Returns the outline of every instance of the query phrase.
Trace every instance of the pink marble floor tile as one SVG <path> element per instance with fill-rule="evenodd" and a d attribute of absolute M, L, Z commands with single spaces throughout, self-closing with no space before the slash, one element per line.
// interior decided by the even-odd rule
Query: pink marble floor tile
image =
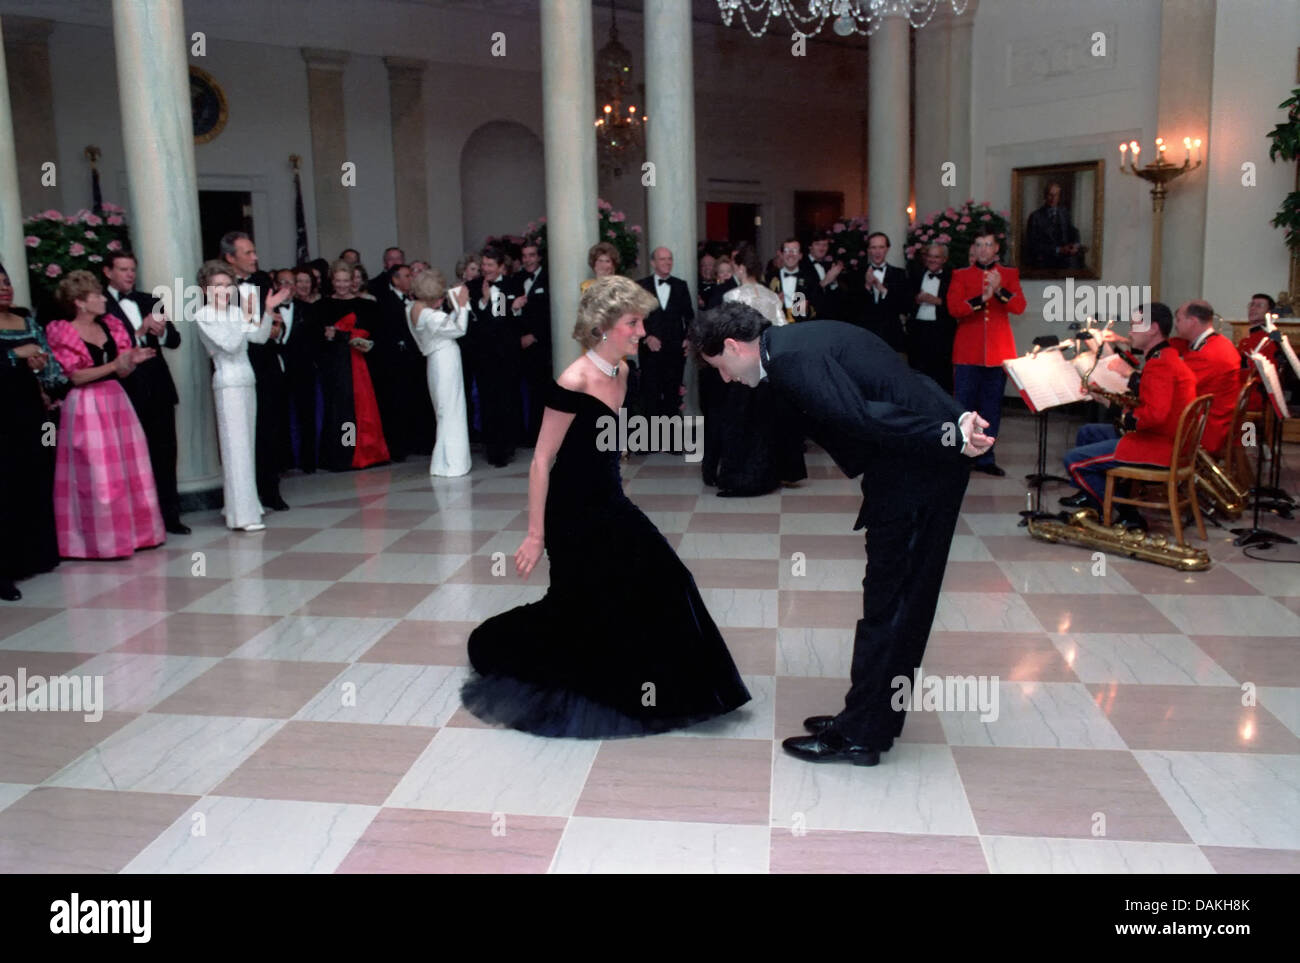
<path fill-rule="evenodd" d="M 11 874 L 55 873 L 80 875 L 118 873 L 141 851 L 183 814 L 198 797 L 182 795 L 44 787 L 38 787 L 0 812 L 0 873 Z"/>
<path fill-rule="evenodd" d="M 1300 851 L 1208 846 L 1202 845 L 1201 849 L 1216 871 L 1221 874 L 1276 874 L 1295 875 L 1300 874 Z"/>
<path fill-rule="evenodd" d="M 335 663 L 228 658 L 213 666 L 202 675 L 151 709 L 156 713 L 237 716 L 289 719 L 347 666 Z"/>
<path fill-rule="evenodd" d="M 1012 585 L 996 562 L 988 561 L 948 561 L 945 571 L 942 590 L 946 592 L 967 592 L 1000 593 L 1013 591 Z"/>
<path fill-rule="evenodd" d="M 1132 754 L 1126 751 L 955 746 L 951 748 L 980 834 L 1092 839 L 1104 816 L 1104 839 L 1187 843 L 1191 839 Z"/>
<path fill-rule="evenodd" d="M 759 533 L 778 533 L 780 525 L 780 515 L 776 513 L 717 513 L 695 512 L 688 523 L 687 531 L 693 533 L 738 533 L 742 534 Z"/>
<path fill-rule="evenodd" d="M 861 591 L 825 591 L 781 590 L 779 594 L 778 613 L 778 626 L 785 628 L 829 628 L 852 629 L 862 617 L 863 596 Z"/>
<path fill-rule="evenodd" d="M 764 589 L 775 591 L 779 586 L 779 567 L 781 563 L 776 560 L 702 558 L 683 559 L 700 588 Z"/>
<path fill-rule="evenodd" d="M 670 494 L 638 493 L 634 491 L 627 491 L 628 498 L 644 512 L 690 512 L 694 510 L 698 500 L 698 496 L 693 494 Z"/>
<path fill-rule="evenodd" d="M 517 874 L 544 874 L 548 870 L 567 822 L 564 818 L 509 814 L 438 812 L 389 808 L 381 810 L 336 871 L 340 873 Z"/>
<path fill-rule="evenodd" d="M 350 553 L 287 551 L 268 560 L 261 566 L 246 573 L 243 579 L 300 579 L 333 581 L 341 578 L 373 556 L 365 553 Z"/>
<path fill-rule="evenodd" d="M 785 874 L 829 873 L 846 874 L 937 874 L 944 873 L 981 874 L 989 871 L 978 837 L 813 830 L 797 835 L 786 829 L 773 828 L 771 836 L 771 872 Z"/>
<path fill-rule="evenodd" d="M 740 673 L 746 675 L 770 676 L 775 674 L 777 630 L 772 628 L 752 627 L 728 627 L 720 630 L 733 659 Z"/>
<path fill-rule="evenodd" d="M 419 530 L 409 532 L 385 548 L 385 552 L 428 554 L 474 554 L 497 533 L 482 531 Z"/>
<path fill-rule="evenodd" d="M 391 629 L 356 661 L 412 665 L 467 665 L 467 638 L 478 623 L 441 621 L 403 620 Z"/>
<path fill-rule="evenodd" d="M 490 585 L 518 584 L 518 579 L 513 552 L 505 552 L 505 558 L 501 561 L 502 569 L 492 555 L 482 554 L 472 556 L 450 576 L 442 581 L 446 584 L 467 584 Z M 529 579 L 529 583 L 545 585 L 549 584 L 549 558 L 543 553 Z"/>
<path fill-rule="evenodd" d="M 1113 558 L 1111 562 L 1114 571 L 1120 573 L 1140 594 L 1171 595 L 1260 595 L 1259 591 L 1238 575 L 1224 567 L 1216 566 L 1202 572 L 1183 572 L 1164 566 L 1129 559 Z"/>
<path fill-rule="evenodd" d="M 1024 534 L 1008 535 L 982 535 L 980 539 L 995 561 L 1053 561 L 1074 562 L 1088 559 L 1090 550 L 1074 545 L 1049 543 L 1031 537 L 1026 530 Z"/>
<path fill-rule="evenodd" d="M 1230 686 L 1121 685 L 1112 683 L 1087 686 L 1098 706 L 1131 749 L 1300 754 L 1300 740 L 1263 706 L 1243 706 L 1241 689 Z"/>
<path fill-rule="evenodd" d="M 8 603 L 0 605 L 0 641 L 20 632 L 60 612 L 62 608 L 13 605 Z"/>
<path fill-rule="evenodd" d="M 207 595 L 226 584 L 228 580 L 208 577 L 177 577 L 143 575 L 81 603 L 80 608 L 127 608 L 174 612 Z"/>
<path fill-rule="evenodd" d="M 94 657 L 89 653 L 66 652 L 46 652 L 0 649 L 0 676 L 7 676 L 16 682 L 19 670 L 22 669 L 28 679 L 36 675 L 45 676 L 62 674 L 71 672 L 79 665 Z"/>
<path fill-rule="evenodd" d="M 381 805 L 437 732 L 434 728 L 356 723 L 289 721 L 212 791 L 212 795 L 372 805 Z"/>
<path fill-rule="evenodd" d="M 780 536 L 780 553 L 782 558 L 789 559 L 798 551 L 808 559 L 831 560 L 851 560 L 865 564 L 866 559 L 865 542 L 861 533 L 846 535 L 784 534 Z"/>
<path fill-rule="evenodd" d="M 295 614 L 317 616 L 389 617 L 402 618 L 410 612 L 431 593 L 433 586 L 426 584 L 415 584 L 376 582 L 338 582 L 304 604 Z"/>
<path fill-rule="evenodd" d="M 1261 686 L 1300 687 L 1300 647 L 1294 638 L 1287 637 L 1195 635 L 1188 638 L 1239 681 L 1249 681 Z"/>
<path fill-rule="evenodd" d="M 203 546 L 204 550 L 221 550 L 259 548 L 266 551 L 281 551 L 289 549 L 317 533 L 319 529 L 313 528 L 292 527 L 291 522 L 274 514 L 264 517 L 265 530 L 257 533 L 232 532 L 223 538 Z"/>
<path fill-rule="evenodd" d="M 489 492 L 473 491 L 463 498 L 449 504 L 442 511 L 452 513 L 466 511 L 482 511 L 519 510 L 527 506 L 528 498 L 526 492 Z"/>
<path fill-rule="evenodd" d="M 390 530 L 413 529 L 426 521 L 434 513 L 432 503 L 429 510 L 409 509 L 393 509 L 380 506 L 364 508 L 335 523 L 334 528 L 366 528 Z"/>
<path fill-rule="evenodd" d="M 814 489 L 810 488 L 807 494 L 789 495 L 782 498 L 781 503 L 782 514 L 799 514 L 816 513 L 846 516 L 850 519 L 855 519 L 860 511 L 863 499 L 860 495 L 816 494 Z"/>
<path fill-rule="evenodd" d="M 0 714 L 0 782 L 36 784 L 45 780 L 135 718 L 134 714 L 106 711 L 98 721 L 86 721 L 84 713 L 62 712 L 7 711 Z"/>
<path fill-rule="evenodd" d="M 167 655 L 223 657 L 280 620 L 280 616 L 236 615 L 178 612 L 170 615 L 127 639 L 109 651 Z"/>
<path fill-rule="evenodd" d="M 1049 632 L 1072 633 L 1178 634 L 1180 630 L 1142 595 L 1106 595 L 1101 602 L 1096 594 L 1027 594 L 1022 596 L 1025 603 Z"/>
<path fill-rule="evenodd" d="M 601 745 L 573 815 L 580 816 L 739 824 L 768 824 L 772 744 L 766 740 L 653 738 L 609 741 Z"/>
<path fill-rule="evenodd" d="M 927 674 L 952 675 L 996 675 L 1003 682 L 1079 682 L 1078 678 L 1060 652 L 1046 635 L 1034 633 L 932 631 L 923 659 L 923 665 Z"/>

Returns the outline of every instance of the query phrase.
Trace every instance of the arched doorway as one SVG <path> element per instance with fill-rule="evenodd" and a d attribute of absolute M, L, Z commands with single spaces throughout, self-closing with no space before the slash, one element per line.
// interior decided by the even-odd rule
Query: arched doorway
<path fill-rule="evenodd" d="M 506 121 L 492 121 L 477 128 L 469 137 L 462 151 L 460 163 L 464 250 L 476 250 L 489 235 L 521 233 L 530 221 L 534 221 L 545 212 L 545 180 L 542 143 L 534 133 L 522 124 Z"/>

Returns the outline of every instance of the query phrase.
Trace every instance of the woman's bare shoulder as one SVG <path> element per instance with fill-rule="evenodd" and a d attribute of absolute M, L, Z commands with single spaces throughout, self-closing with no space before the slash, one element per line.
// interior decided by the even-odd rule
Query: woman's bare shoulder
<path fill-rule="evenodd" d="M 572 391 L 585 391 L 587 386 L 583 359 L 579 358 L 568 366 L 556 380 L 559 385 Z"/>

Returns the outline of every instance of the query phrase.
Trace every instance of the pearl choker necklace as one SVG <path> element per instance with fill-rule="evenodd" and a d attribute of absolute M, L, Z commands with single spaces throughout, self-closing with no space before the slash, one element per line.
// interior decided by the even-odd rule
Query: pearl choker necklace
<path fill-rule="evenodd" d="M 616 378 L 620 367 L 617 363 L 611 364 L 598 355 L 594 349 L 589 349 L 586 353 L 586 357 L 592 361 L 605 375 L 611 378 Z"/>

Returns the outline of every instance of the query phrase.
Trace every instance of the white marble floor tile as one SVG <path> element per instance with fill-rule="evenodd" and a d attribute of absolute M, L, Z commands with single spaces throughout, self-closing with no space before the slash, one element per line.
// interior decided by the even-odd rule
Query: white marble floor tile
<path fill-rule="evenodd" d="M 282 720 L 238 717 L 160 714 L 147 713 L 133 720 L 46 781 L 45 785 L 104 790 L 202 795 L 214 788 L 253 754 L 284 724 Z"/>
<path fill-rule="evenodd" d="M 1185 635 L 1165 634 L 1050 633 L 1049 637 L 1070 666 L 1083 682 L 1160 685 L 1235 685 L 1237 681 Z"/>
<path fill-rule="evenodd" d="M 1241 577 L 1263 594 L 1269 596 L 1287 597 L 1300 595 L 1300 576 L 1284 564 L 1270 565 L 1231 563 L 1220 563 L 1226 569 Z M 1268 527 L 1266 523 L 1262 522 L 1263 527 Z"/>
<path fill-rule="evenodd" d="M 24 597 L 16 603 L 4 603 L 22 606 L 47 607 L 74 607 L 85 601 L 114 589 L 139 576 L 141 571 L 115 570 L 110 569 L 100 572 L 62 572 L 56 569 L 52 572 L 44 573 L 23 581 L 20 587 Z M 166 565 L 166 556 L 155 556 L 159 567 Z"/>
<path fill-rule="evenodd" d="M 992 561 L 993 557 L 978 535 L 960 535 L 954 535 L 948 556 L 948 561 Z"/>
<path fill-rule="evenodd" d="M 53 652 L 105 652 L 166 617 L 167 613 L 141 610 L 115 609 L 81 609 L 73 608 L 56 614 L 21 631 L 0 639 L 0 649 Z"/>
<path fill-rule="evenodd" d="M 799 676 L 847 679 L 850 673 L 853 644 L 853 631 L 848 629 L 806 628 L 779 628 L 776 671 L 779 676 Z"/>
<path fill-rule="evenodd" d="M 580 874 L 635 873 L 640 874 L 715 874 L 766 873 L 769 862 L 769 829 L 761 826 L 739 826 L 719 824 L 576 817 L 570 820 L 562 837 L 551 868 L 551 873 Z"/>
<path fill-rule="evenodd" d="M 1270 598 L 1246 596 L 1201 596 L 1148 595 L 1146 599 L 1187 635 L 1244 635 L 1300 638 L 1300 616 Z"/>
<path fill-rule="evenodd" d="M 1137 590 L 1114 569 L 1107 566 L 1104 575 L 1093 575 L 1093 563 L 1088 555 L 1081 554 L 1077 560 L 1056 562 L 1032 561 L 1000 561 L 998 564 L 1016 592 L 1030 594 L 1136 594 Z"/>
<path fill-rule="evenodd" d="M 965 711 L 942 711 L 938 713 L 949 745 L 1032 748 L 1125 749 L 1127 745 L 1081 683 L 999 682 L 995 719 L 985 722 L 980 708 L 972 707 Z"/>
<path fill-rule="evenodd" d="M 404 510 L 425 510 L 431 513 L 445 508 L 449 504 L 464 497 L 465 490 L 443 493 L 436 493 L 429 491 L 393 491 L 379 499 L 367 504 L 366 508 Z"/>
<path fill-rule="evenodd" d="M 801 512 L 797 513 L 783 512 L 780 519 L 779 534 L 832 535 L 857 535 L 861 536 L 861 532 L 855 533 L 852 527 L 856 518 L 846 513 Z"/>
<path fill-rule="evenodd" d="M 424 554 L 395 552 L 376 555 L 363 563 L 338 581 L 379 582 L 432 585 L 451 577 L 471 556 L 454 554 Z"/>
<path fill-rule="evenodd" d="M 862 589 L 865 561 L 865 554 L 863 559 L 806 559 L 803 564 L 803 574 L 793 574 L 793 565 L 789 559 L 782 560 L 779 569 L 780 589 L 812 591 L 857 591 Z"/>
<path fill-rule="evenodd" d="M 204 577 L 218 579 L 232 579 L 240 577 L 261 566 L 282 553 L 278 550 L 270 551 L 253 548 L 245 550 L 234 550 L 197 548 L 170 562 L 157 574 L 172 577 Z"/>
<path fill-rule="evenodd" d="M 775 713 L 775 679 L 770 676 L 743 675 L 742 678 L 752 697 L 750 702 L 726 715 L 688 728 L 670 733 L 665 737 L 675 736 L 707 738 L 755 739 L 770 740 L 774 737 Z"/>
<path fill-rule="evenodd" d="M 896 742 L 877 767 L 859 767 L 846 764 L 814 765 L 795 759 L 776 747 L 772 792 L 772 825 L 789 828 L 798 817 L 803 828 L 934 834 L 973 835 L 978 831 L 955 763 L 948 746 Z"/>
<path fill-rule="evenodd" d="M 745 589 L 701 588 L 700 593 L 711 616 L 719 627 L 777 627 L 778 594 L 769 590 Z"/>
<path fill-rule="evenodd" d="M 465 667 L 356 663 L 347 668 L 293 717 L 297 720 L 324 722 L 344 722 L 433 727 L 443 726 L 460 706 L 460 687 L 469 673 Z M 350 682 L 356 689 L 342 689 Z"/>
<path fill-rule="evenodd" d="M 706 489 L 701 493 L 702 483 L 695 479 L 695 487 L 688 493 L 700 495 L 693 510 L 702 513 L 766 513 L 775 514 L 781 510 L 781 492 L 774 492 L 762 496 L 743 498 L 719 498 L 715 489 Z"/>
<path fill-rule="evenodd" d="M 278 522 L 282 520 L 281 527 L 327 529 L 355 513 L 357 509 L 349 508 L 315 508 L 307 506 L 293 508 L 290 514 L 275 516 Z"/>
<path fill-rule="evenodd" d="M 329 552 L 346 553 L 350 552 L 370 554 L 381 552 L 391 544 L 407 534 L 407 529 L 349 528 L 333 528 L 320 531 L 294 546 L 294 552 Z"/>
<path fill-rule="evenodd" d="M 1002 513 L 965 513 L 961 515 L 976 535 L 1023 535 L 1028 539 L 1027 530 L 1019 526 L 1020 518 L 1015 512 L 1006 512 Z"/>
<path fill-rule="evenodd" d="M 123 873 L 284 874 L 333 873 L 364 832 L 379 810 L 374 806 L 209 796 L 200 800 L 130 862 Z M 195 830 L 201 826 L 204 834 L 196 835 Z"/>
<path fill-rule="evenodd" d="M 102 677 L 103 711 L 144 712 L 197 678 L 220 660 L 216 658 L 136 653 L 107 652 L 96 656 L 64 674 L 69 676 Z"/>
<path fill-rule="evenodd" d="M 480 622 L 490 617 L 520 605 L 540 600 L 546 594 L 547 586 L 537 581 L 522 582 L 517 579 L 510 584 L 496 585 L 458 584 L 443 584 L 433 589 L 429 596 L 406 615 L 406 619 Z"/>
<path fill-rule="evenodd" d="M 1212 865 L 1197 846 L 1188 844 L 1090 839 L 1005 836 L 983 836 L 980 841 L 992 873 L 1017 874 L 1168 874 L 1215 873 Z"/>
<path fill-rule="evenodd" d="M 1132 753 L 1192 838 L 1198 845 L 1300 849 L 1300 755 L 1181 752 L 1145 750 Z"/>
<path fill-rule="evenodd" d="M 780 557 L 780 536 L 774 533 L 756 534 L 688 533 L 683 535 L 677 551 L 680 558 L 771 559 Z"/>
<path fill-rule="evenodd" d="M 260 632 L 231 653 L 230 658 L 326 662 L 352 662 L 372 646 L 398 623 L 399 619 L 387 618 L 301 616 L 284 618 Z"/>
<path fill-rule="evenodd" d="M 0 783 L 0 812 L 23 796 L 34 787 L 26 784 L 4 783 Z"/>
<path fill-rule="evenodd" d="M 216 614 L 285 615 L 297 610 L 314 597 L 332 586 L 334 582 L 322 580 L 266 579 L 242 579 L 227 584 L 196 600 L 181 611 Z"/>
<path fill-rule="evenodd" d="M 477 509 L 473 510 L 453 509 L 444 509 L 417 526 L 417 530 L 468 531 L 485 531 L 500 532 L 519 512 L 527 509 L 526 499 L 522 499 L 518 507 L 506 509 Z"/>
<path fill-rule="evenodd" d="M 442 728 L 405 775 L 384 805 L 392 807 L 469 812 L 501 812 L 547 816 L 570 816 L 581 793 L 600 744 L 597 740 L 546 739 L 510 730 L 454 728 Z"/>
<path fill-rule="evenodd" d="M 941 595 L 933 625 L 933 631 L 969 631 L 1022 633 L 1027 632 L 1043 632 L 1044 628 L 1022 597 L 1013 593 L 964 593 L 946 592 Z"/>
<path fill-rule="evenodd" d="M 644 513 L 661 533 L 678 533 L 686 531 L 692 516 L 692 512 L 674 512 L 648 511 Z"/>
<path fill-rule="evenodd" d="M 1293 733 L 1300 737 L 1300 688 L 1290 687 L 1259 687 L 1257 691 L 1259 704 L 1265 707 L 1275 716 Z"/>

